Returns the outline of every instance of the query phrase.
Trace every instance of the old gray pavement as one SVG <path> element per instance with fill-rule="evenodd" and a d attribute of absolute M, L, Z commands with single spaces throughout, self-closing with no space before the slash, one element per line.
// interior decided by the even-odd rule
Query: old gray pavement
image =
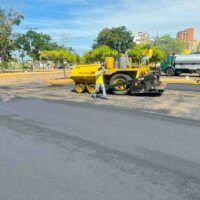
<path fill-rule="evenodd" d="M 160 200 L 200 200 L 200 125 L 199 121 L 163 116 L 158 114 L 148 113 L 143 110 L 126 109 L 109 106 L 92 105 L 88 103 L 78 103 L 59 101 L 48 101 L 33 99 L 22 99 L 18 98 L 7 102 L 0 102 L 0 200 L 112 200 L 147 200 L 151 199 Z"/>

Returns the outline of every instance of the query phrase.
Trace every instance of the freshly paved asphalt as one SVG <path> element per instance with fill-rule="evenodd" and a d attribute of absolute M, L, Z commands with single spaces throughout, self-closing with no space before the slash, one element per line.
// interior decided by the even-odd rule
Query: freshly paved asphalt
<path fill-rule="evenodd" d="M 102 106 L 96 106 L 92 103 L 76 103 L 53 101 L 31 100 L 18 99 L 7 102 L 0 102 L 0 200 L 7 200 L 129 200 L 200 200 L 200 125 L 199 121 L 188 120 L 163 116 L 138 110 L 131 110 Z"/>
<path fill-rule="evenodd" d="M 168 84 L 165 89 L 174 90 L 188 91 L 199 92 L 200 92 L 200 83 L 199 85 L 185 84 Z"/>

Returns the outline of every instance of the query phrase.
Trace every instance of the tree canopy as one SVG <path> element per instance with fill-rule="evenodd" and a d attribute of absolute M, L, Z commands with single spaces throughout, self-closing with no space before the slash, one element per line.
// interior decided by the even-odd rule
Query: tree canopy
<path fill-rule="evenodd" d="M 27 53 L 30 57 L 36 60 L 39 60 L 40 54 L 41 51 L 48 50 L 55 50 L 60 48 L 59 45 L 53 42 L 52 43 L 51 37 L 47 34 L 39 33 L 35 31 L 31 30 L 24 34 L 19 34 L 15 42 L 15 45 L 17 49 L 22 50 Z"/>
<path fill-rule="evenodd" d="M 183 51 L 184 47 L 184 43 L 180 41 L 175 38 L 173 38 L 168 35 L 163 35 L 165 36 L 159 37 L 159 38 L 155 40 L 154 45 L 161 49 L 163 51 L 167 54 L 177 53 L 181 54 Z"/>
<path fill-rule="evenodd" d="M 129 52 L 129 56 L 130 56 L 133 62 L 138 63 L 140 62 L 142 58 L 142 54 L 147 47 L 147 45 L 137 45 L 132 48 L 131 48 Z M 151 57 L 150 62 L 152 62 L 156 63 L 161 61 L 165 59 L 166 57 L 166 55 L 162 50 L 155 46 L 152 46 L 153 54 L 152 59 Z"/>
<path fill-rule="evenodd" d="M 129 51 L 129 55 L 131 58 L 133 62 L 139 63 L 141 61 L 143 50 L 144 52 L 145 47 L 141 45 L 136 45 L 136 46 L 130 49 Z"/>
<path fill-rule="evenodd" d="M 153 57 L 149 60 L 154 63 L 155 63 L 155 64 L 160 62 L 166 59 L 166 55 L 164 51 L 163 51 L 158 47 L 154 46 L 152 47 L 153 51 Z"/>
<path fill-rule="evenodd" d="M 87 51 L 83 54 L 83 58 L 82 58 L 84 62 L 88 63 L 97 62 L 104 62 L 106 57 L 111 56 L 115 56 L 113 57 L 117 56 L 117 51 L 110 48 L 109 46 L 103 45 L 104 46 L 100 46 L 93 49 L 94 50 Z"/>
<path fill-rule="evenodd" d="M 69 63 L 75 63 L 80 62 L 80 58 L 79 55 L 76 54 L 65 50 L 64 49 L 61 49 L 57 50 L 49 50 L 41 51 L 40 54 L 40 58 L 43 60 L 48 60 L 56 62 L 63 63 L 65 61 Z"/>
<path fill-rule="evenodd" d="M 5 10 L 0 7 L 0 53 L 1 61 L 4 62 L 8 61 L 11 57 L 11 52 L 14 48 L 14 43 L 15 35 L 13 32 L 13 28 L 15 25 L 19 25 L 23 17 L 21 14 L 13 9 Z"/>
<path fill-rule="evenodd" d="M 95 48 L 99 46 L 106 45 L 110 47 L 112 49 L 117 49 L 119 45 L 120 42 L 121 46 L 121 49 L 124 54 L 133 44 L 133 36 L 131 31 L 127 30 L 128 29 L 124 26 L 119 26 L 121 27 L 107 28 L 103 29 L 98 35 L 96 39 L 96 41 L 94 45 L 93 44 L 93 48 Z"/>

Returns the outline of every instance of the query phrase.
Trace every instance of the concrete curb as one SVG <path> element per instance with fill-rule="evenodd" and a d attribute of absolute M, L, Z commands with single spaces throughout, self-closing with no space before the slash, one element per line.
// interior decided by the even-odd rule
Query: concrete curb
<path fill-rule="evenodd" d="M 163 78 L 165 79 L 161 78 L 161 82 L 165 84 L 186 84 L 199 85 L 200 84 L 200 80 L 196 80 L 192 79 L 188 78 L 190 79 L 187 78 L 183 79 L 167 78 Z"/>

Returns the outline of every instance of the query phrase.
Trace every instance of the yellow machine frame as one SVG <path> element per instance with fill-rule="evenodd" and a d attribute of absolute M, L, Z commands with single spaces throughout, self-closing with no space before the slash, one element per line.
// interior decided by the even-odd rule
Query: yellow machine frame
<path fill-rule="evenodd" d="M 100 64 L 88 64 L 84 65 L 78 65 L 74 67 L 71 74 L 71 78 L 74 80 L 75 84 L 75 88 L 76 92 L 80 93 L 85 92 L 86 88 L 89 93 L 93 93 L 94 91 L 96 75 L 95 76 L 96 72 L 100 66 Z M 142 66 L 134 67 L 128 66 L 125 68 L 114 68 L 114 63 L 109 63 L 109 67 L 106 67 L 106 72 L 104 76 L 104 80 L 107 85 L 109 85 L 112 77 L 117 74 L 126 75 L 127 75 L 133 79 L 138 78 L 141 76 L 148 75 L 150 72 L 150 67 L 148 66 Z M 114 82 L 116 83 L 122 81 L 124 81 L 123 78 L 119 78 L 119 79 Z M 124 90 L 124 87 L 117 87 L 116 89 L 120 91 L 120 90 Z M 107 59 L 108 63 L 109 62 L 111 60 Z"/>

